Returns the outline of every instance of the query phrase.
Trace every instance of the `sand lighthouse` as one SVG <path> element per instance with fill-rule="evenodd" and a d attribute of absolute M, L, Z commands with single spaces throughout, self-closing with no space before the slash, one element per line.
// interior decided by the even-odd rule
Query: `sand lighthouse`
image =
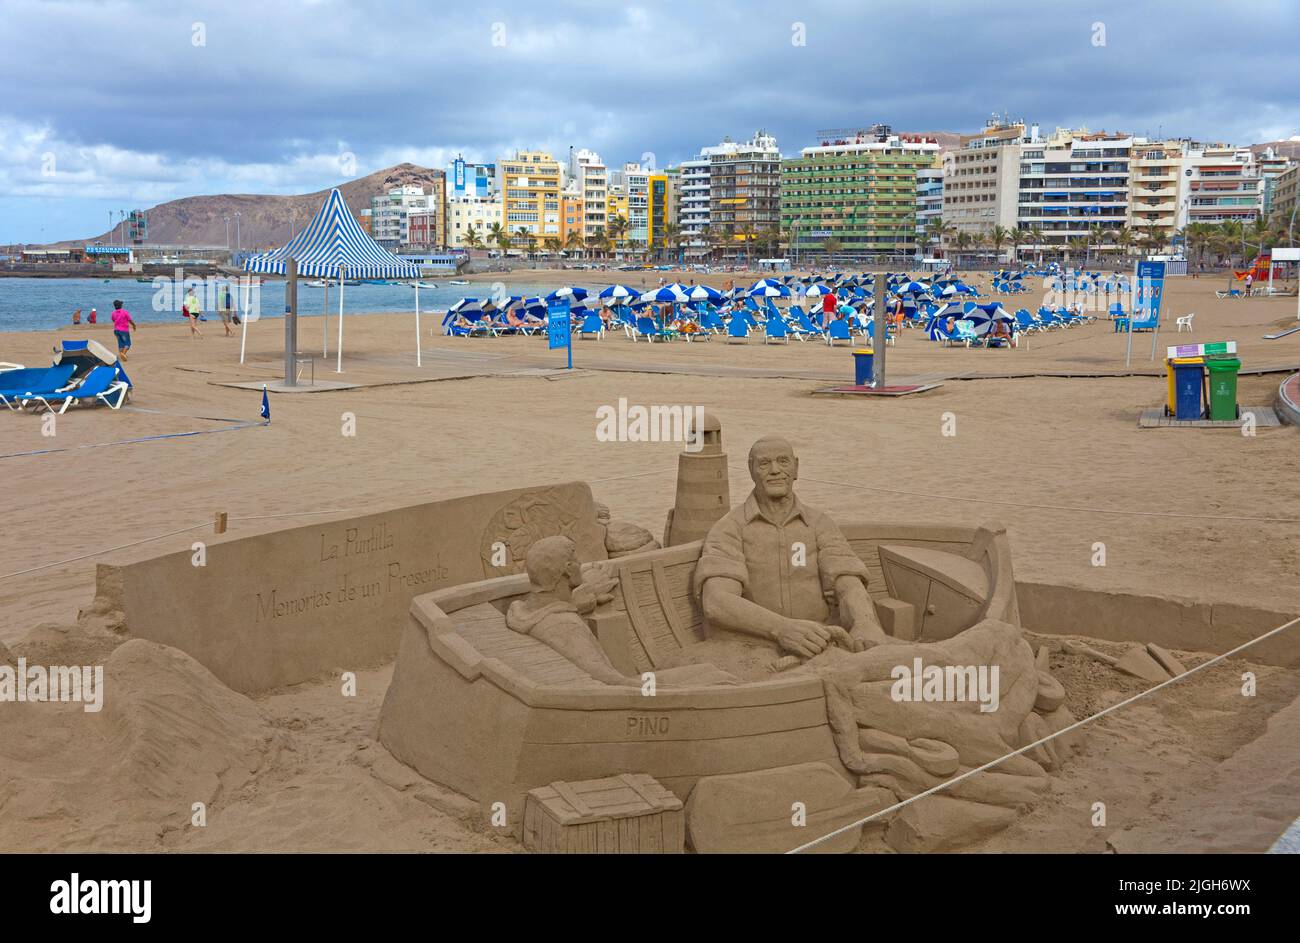
<path fill-rule="evenodd" d="M 713 524 L 730 510 L 729 478 L 727 456 L 722 450 L 721 428 L 718 419 L 710 413 L 703 413 L 702 444 L 699 448 L 685 450 L 680 454 L 675 504 L 667 516 L 664 545 L 673 546 L 704 538 Z"/>

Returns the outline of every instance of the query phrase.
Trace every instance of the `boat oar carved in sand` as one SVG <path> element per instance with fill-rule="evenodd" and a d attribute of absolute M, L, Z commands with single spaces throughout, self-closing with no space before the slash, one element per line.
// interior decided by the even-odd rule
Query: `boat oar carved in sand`
<path fill-rule="evenodd" d="M 1161 683 L 1186 672 L 1186 668 L 1170 653 L 1154 643 L 1145 647 L 1135 646 L 1118 658 L 1101 653 L 1078 641 L 1068 640 L 1063 643 L 1063 648 L 1070 653 L 1091 658 L 1129 675 L 1154 683 Z"/>

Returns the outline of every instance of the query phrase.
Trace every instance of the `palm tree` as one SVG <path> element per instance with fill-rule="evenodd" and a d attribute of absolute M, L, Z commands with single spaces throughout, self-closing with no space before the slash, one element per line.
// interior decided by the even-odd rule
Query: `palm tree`
<path fill-rule="evenodd" d="M 958 265 L 960 266 L 963 252 L 972 245 L 974 238 L 968 231 L 963 230 L 958 232 L 955 237 L 955 244 L 958 250 Z"/>
<path fill-rule="evenodd" d="M 493 241 L 495 241 L 502 253 L 506 255 L 513 244 L 512 237 L 508 230 L 502 227 L 498 224 L 493 224 L 494 228 Z"/>
<path fill-rule="evenodd" d="M 558 253 L 562 245 L 561 240 L 556 236 L 548 236 L 543 239 L 543 246 L 546 252 L 550 255 L 554 255 Z"/>
<path fill-rule="evenodd" d="M 829 267 L 834 267 L 834 256 L 842 247 L 842 243 L 840 239 L 833 236 L 823 241 L 822 248 L 827 254 L 827 263 Z"/>
<path fill-rule="evenodd" d="M 701 227 L 698 235 L 705 248 L 706 256 L 711 264 L 713 258 L 713 249 L 715 237 L 711 225 L 705 225 Z"/>
<path fill-rule="evenodd" d="M 570 231 L 565 238 L 564 243 L 564 249 L 567 251 L 578 251 L 583 249 L 584 243 L 582 235 L 575 229 Z"/>
<path fill-rule="evenodd" d="M 1133 245 L 1137 240 L 1137 234 L 1126 226 L 1121 226 L 1117 229 L 1113 229 L 1109 232 L 1111 244 L 1123 254 L 1121 258 L 1126 261 L 1132 253 Z"/>
<path fill-rule="evenodd" d="M 1034 225 L 1029 227 L 1027 231 L 1034 245 L 1036 256 L 1036 264 L 1040 266 L 1042 262 L 1043 248 L 1045 241 L 1045 233 L 1041 226 Z"/>
<path fill-rule="evenodd" d="M 1000 261 L 1001 257 L 1000 253 L 1002 244 L 1013 238 L 1013 232 L 1009 229 L 1005 228 L 1000 225 L 996 225 L 989 231 L 989 238 L 995 253 L 995 262 Z"/>
<path fill-rule="evenodd" d="M 477 231 L 472 223 L 469 224 L 463 237 L 464 244 L 469 248 L 473 249 L 482 248 L 482 241 Z"/>
<path fill-rule="evenodd" d="M 503 249 L 508 248 L 508 233 L 504 228 L 500 222 L 493 222 L 489 228 L 488 237 L 489 241 L 495 243 Z M 502 239 L 505 235 L 507 245 L 502 245 Z"/>
<path fill-rule="evenodd" d="M 1069 239 L 1067 245 L 1072 257 L 1080 253 L 1084 255 L 1086 267 L 1090 243 L 1089 237 L 1085 235 Z"/>
<path fill-rule="evenodd" d="M 674 251 L 678 246 L 681 240 L 682 235 L 680 227 L 676 224 L 669 222 L 663 228 L 663 247 L 666 252 L 666 258 L 671 258 L 675 253 Z"/>

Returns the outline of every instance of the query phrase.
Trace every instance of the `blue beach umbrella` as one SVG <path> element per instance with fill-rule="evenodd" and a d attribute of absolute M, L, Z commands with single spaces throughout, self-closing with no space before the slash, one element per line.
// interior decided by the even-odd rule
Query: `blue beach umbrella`
<path fill-rule="evenodd" d="M 624 300 L 637 298 L 640 294 L 639 290 L 622 284 L 612 284 L 599 292 L 598 298 L 605 300 Z"/>
<path fill-rule="evenodd" d="M 546 301 L 551 302 L 563 299 L 567 299 L 571 301 L 579 301 L 585 299 L 589 293 L 585 288 L 574 286 L 567 286 L 556 289 L 546 296 Z"/>
<path fill-rule="evenodd" d="M 665 286 L 642 293 L 638 299 L 642 302 L 667 303 L 686 303 L 689 299 L 687 291 L 683 290 L 685 286 L 675 285 Z"/>
<path fill-rule="evenodd" d="M 704 301 L 716 303 L 722 300 L 723 296 L 721 292 L 709 286 L 701 284 L 693 287 L 687 296 L 693 301 Z"/>

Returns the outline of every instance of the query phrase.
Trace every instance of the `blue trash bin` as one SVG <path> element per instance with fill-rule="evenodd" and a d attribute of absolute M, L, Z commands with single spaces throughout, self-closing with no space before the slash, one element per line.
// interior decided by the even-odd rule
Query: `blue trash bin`
<path fill-rule="evenodd" d="M 874 353 L 873 349 L 856 349 L 852 352 L 855 360 L 855 385 L 860 386 L 870 386 L 873 381 L 873 363 Z"/>
<path fill-rule="evenodd" d="M 1204 367 L 1197 357 L 1197 362 L 1187 363 L 1173 362 L 1172 367 L 1175 372 L 1174 380 L 1175 394 L 1175 418 L 1179 420 L 1200 420 L 1204 414 Z"/>

